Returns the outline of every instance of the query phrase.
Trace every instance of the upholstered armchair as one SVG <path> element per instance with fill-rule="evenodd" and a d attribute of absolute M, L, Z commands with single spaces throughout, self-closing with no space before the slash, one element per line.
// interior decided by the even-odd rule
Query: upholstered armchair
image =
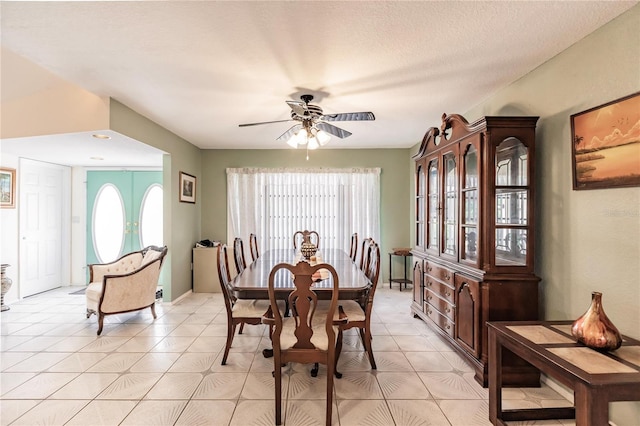
<path fill-rule="evenodd" d="M 104 316 L 150 308 L 154 319 L 156 318 L 155 307 L 156 293 L 161 266 L 168 250 L 166 246 L 162 247 L 150 246 L 141 250 L 127 254 L 113 262 L 105 264 L 94 264 L 88 265 L 90 270 L 90 283 L 86 289 L 87 319 L 94 313 L 98 316 L 98 326 L 97 335 L 101 334 L 103 327 Z"/>

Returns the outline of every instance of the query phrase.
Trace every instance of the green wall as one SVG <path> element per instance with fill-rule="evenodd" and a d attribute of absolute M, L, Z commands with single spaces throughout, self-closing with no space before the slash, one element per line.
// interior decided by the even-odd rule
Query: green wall
<path fill-rule="evenodd" d="M 253 167 L 276 168 L 318 168 L 377 167 L 381 168 L 381 252 L 383 260 L 381 271 L 381 282 L 388 282 L 388 267 L 387 252 L 394 247 L 409 247 L 412 243 L 409 236 L 410 228 L 407 209 L 411 192 L 408 187 L 409 170 L 407 160 L 409 149 L 377 149 L 335 150 L 322 148 L 309 153 L 309 161 L 305 161 L 306 151 L 289 149 L 277 150 L 204 150 L 202 157 L 202 212 L 202 237 L 212 239 L 226 241 L 227 223 L 226 198 L 226 168 Z M 401 266 L 394 263 L 394 277 Z"/>
<path fill-rule="evenodd" d="M 202 187 L 196 184 L 196 204 L 182 203 L 178 201 L 179 172 L 184 171 L 200 179 L 201 171 L 200 149 L 122 104 L 112 99 L 110 105 L 110 129 L 167 152 L 163 159 L 164 213 L 164 240 L 169 249 L 167 258 L 163 266 L 163 277 L 170 277 L 170 283 L 163 282 L 164 288 L 164 300 L 172 301 L 191 290 L 191 249 L 200 238 Z"/>

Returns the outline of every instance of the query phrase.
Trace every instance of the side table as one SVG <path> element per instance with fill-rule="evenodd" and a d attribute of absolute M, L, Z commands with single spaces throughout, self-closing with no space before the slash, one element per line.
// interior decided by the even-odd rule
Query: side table
<path fill-rule="evenodd" d="M 402 291 L 402 284 L 404 284 L 406 289 L 408 284 L 412 284 L 412 280 L 407 278 L 407 259 L 412 256 L 408 248 L 405 250 L 396 250 L 389 253 L 389 284 L 391 289 L 394 282 L 395 283 L 399 283 L 399 290 Z M 393 262 L 392 259 L 393 256 L 399 256 L 404 258 L 404 274 L 403 278 L 393 278 L 392 267 Z"/>
<path fill-rule="evenodd" d="M 489 347 L 489 419 L 493 425 L 505 425 L 510 421 L 516 421 L 562 419 L 575 419 L 576 426 L 604 426 L 609 424 L 609 402 L 618 401 L 640 401 L 640 342 L 623 335 L 623 345 L 616 351 L 603 353 L 595 351 L 577 342 L 571 334 L 571 321 L 524 321 L 522 322 L 487 322 Z M 530 363 L 541 371 L 574 391 L 574 407 L 502 410 L 502 360 L 503 350 L 508 350 Z"/>

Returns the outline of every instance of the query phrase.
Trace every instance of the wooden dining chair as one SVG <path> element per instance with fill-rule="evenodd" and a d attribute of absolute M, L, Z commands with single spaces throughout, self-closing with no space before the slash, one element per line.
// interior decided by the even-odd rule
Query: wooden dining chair
<path fill-rule="evenodd" d="M 254 261 L 258 258 L 259 254 L 257 239 L 257 238 L 256 234 L 252 233 L 251 233 L 249 238 L 250 246 L 250 251 L 252 259 L 252 261 Z"/>
<path fill-rule="evenodd" d="M 358 328 L 360 336 L 369 359 L 372 370 L 377 368 L 372 348 L 371 319 L 374 297 L 379 279 L 380 263 L 380 250 L 378 244 L 371 240 L 370 245 L 365 249 L 369 252 L 368 257 L 367 267 L 364 272 L 371 282 L 371 286 L 363 303 L 353 300 L 341 300 L 340 303 L 342 309 L 348 318 L 348 322 L 341 326 L 342 330 L 354 328 Z"/>
<path fill-rule="evenodd" d="M 244 254 L 243 243 L 242 239 L 237 236 L 234 240 L 234 247 L 233 245 L 234 253 L 234 261 L 237 273 L 238 274 L 242 273 L 246 267 L 246 262 Z"/>
<path fill-rule="evenodd" d="M 353 233 L 351 237 L 350 246 L 350 253 L 349 255 L 351 259 L 355 262 L 357 257 L 358 245 L 358 235 L 357 233 Z"/>
<path fill-rule="evenodd" d="M 224 353 L 221 364 L 225 365 L 234 338 L 236 327 L 239 323 L 240 327 L 239 333 L 241 335 L 245 324 L 256 325 L 262 324 L 262 319 L 271 308 L 268 300 L 259 300 L 237 299 L 234 294 L 229 272 L 227 250 L 226 244 L 220 244 L 217 250 L 217 260 L 218 274 L 224 300 L 227 317 L 227 338 Z"/>
<path fill-rule="evenodd" d="M 273 327 L 272 339 L 274 359 L 276 425 L 282 424 L 282 365 L 289 362 L 308 363 L 321 363 L 327 366 L 326 405 L 326 426 L 332 425 L 332 402 L 334 369 L 339 350 L 337 343 L 341 341 L 342 333 L 340 327 L 347 320 L 337 318 L 339 286 L 338 276 L 334 268 L 328 264 L 317 264 L 312 266 L 304 260 L 295 265 L 284 263 L 277 264 L 271 271 L 269 277 L 268 292 L 272 309 L 270 315 L 266 315 L 263 322 Z M 326 311 L 321 313 L 316 310 L 318 299 L 317 295 L 311 288 L 314 282 L 314 275 L 322 269 L 326 269 L 332 277 L 333 283 L 329 305 Z M 291 316 L 283 317 L 277 306 L 275 289 L 277 279 L 283 279 L 283 273 L 287 279 L 293 279 L 295 290 L 290 292 L 287 299 L 291 308 Z"/>
<path fill-rule="evenodd" d="M 372 338 L 371 331 L 371 317 L 373 305 L 373 301 L 379 277 L 380 263 L 380 253 L 378 244 L 369 238 L 369 245 L 363 246 L 364 254 L 367 260 L 366 265 L 367 269 L 363 271 L 371 283 L 365 298 L 361 301 L 351 300 L 340 300 L 339 306 L 340 316 L 346 315 L 348 323 L 341 325 L 341 331 L 347 330 L 353 328 L 358 328 L 360 336 L 369 359 L 370 364 L 372 369 L 377 369 L 371 343 Z M 319 311 L 324 313 L 327 309 L 327 301 L 320 301 L 319 306 Z M 337 369 L 337 358 L 334 371 L 337 378 L 343 376 Z M 313 377 L 317 374 L 317 365 L 316 364 L 310 372 Z"/>
<path fill-rule="evenodd" d="M 302 231 L 296 231 L 293 236 L 293 244 L 294 250 L 298 249 L 303 241 L 308 237 L 312 243 L 316 245 L 317 248 L 319 248 L 319 242 L 320 238 L 317 231 L 311 231 L 306 230 Z"/>

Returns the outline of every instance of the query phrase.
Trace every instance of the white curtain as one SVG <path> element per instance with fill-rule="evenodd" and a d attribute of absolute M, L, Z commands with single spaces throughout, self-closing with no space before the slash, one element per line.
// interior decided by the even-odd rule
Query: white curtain
<path fill-rule="evenodd" d="M 292 248 L 294 233 L 299 230 L 316 230 L 320 236 L 319 248 L 339 248 L 349 252 L 351 234 L 357 231 L 360 241 L 367 236 L 379 241 L 380 229 L 380 168 L 324 169 L 278 169 L 228 168 L 227 173 L 227 192 L 228 220 L 227 241 L 231 243 L 236 236 L 242 238 L 248 251 L 248 238 L 251 233 L 256 233 L 260 252 L 279 248 Z"/>

